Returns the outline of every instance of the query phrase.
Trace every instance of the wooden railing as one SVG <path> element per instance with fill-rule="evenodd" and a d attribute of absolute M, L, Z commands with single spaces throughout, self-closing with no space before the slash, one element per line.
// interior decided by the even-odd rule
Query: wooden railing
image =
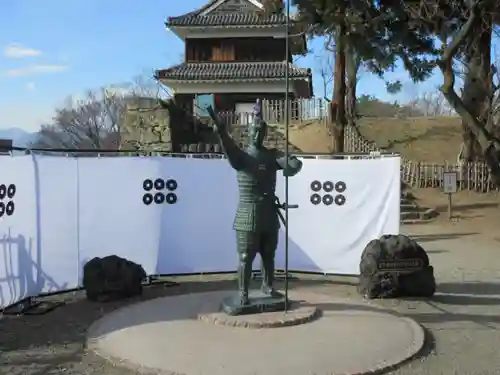
<path fill-rule="evenodd" d="M 288 111 L 289 115 L 288 119 L 290 124 L 303 124 L 322 120 L 326 121 L 328 117 L 327 102 L 322 99 L 313 98 L 311 99 L 302 99 L 290 101 Z M 285 118 L 286 108 L 284 100 L 262 100 L 262 115 L 264 120 L 270 124 L 275 125 L 285 124 Z M 237 125 L 245 125 L 253 120 L 253 113 L 240 113 L 232 111 L 222 111 L 218 113 L 221 118 L 225 120 L 227 124 L 232 126 Z"/>
<path fill-rule="evenodd" d="M 497 187 L 493 184 L 487 166 L 483 163 L 430 163 L 410 160 L 401 156 L 401 177 L 403 181 L 411 187 L 420 188 L 438 188 L 443 186 L 443 172 L 457 172 L 457 189 L 481 192 L 499 191 Z M 349 127 L 345 134 L 344 146 L 346 152 L 363 152 L 384 151 L 377 147 L 374 143 L 367 140 L 361 136 L 353 129 Z"/>

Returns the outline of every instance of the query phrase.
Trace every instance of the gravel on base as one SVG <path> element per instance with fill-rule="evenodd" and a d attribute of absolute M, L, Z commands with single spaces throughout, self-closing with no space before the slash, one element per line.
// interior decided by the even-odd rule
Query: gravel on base
<path fill-rule="evenodd" d="M 383 300 L 371 301 L 374 305 L 396 311 L 416 320 L 428 329 L 430 340 L 420 357 L 388 373 L 395 375 L 491 375 L 500 373 L 500 336 L 497 332 L 500 328 L 500 272 L 496 266 L 499 244 L 497 240 L 451 227 L 446 228 L 424 225 L 410 227 L 409 233 L 428 250 L 438 280 L 438 292 L 432 300 Z M 115 366 L 95 355 L 85 352 L 84 345 L 87 328 L 96 320 L 114 309 L 133 302 L 174 294 L 227 289 L 236 287 L 231 276 L 203 276 L 184 279 L 178 287 L 167 288 L 156 286 L 147 288 L 142 298 L 123 302 L 100 304 L 87 302 L 81 292 L 51 297 L 58 300 L 64 299 L 67 304 L 46 315 L 38 316 L 4 317 L 0 320 L 0 374 L 19 375 L 138 375 L 135 372 Z M 335 277 L 299 276 L 299 280 L 290 282 L 291 287 L 311 288 L 315 293 L 322 293 L 339 297 L 358 298 L 355 287 L 355 278 Z"/>
<path fill-rule="evenodd" d="M 233 375 L 237 374 L 266 375 L 286 374 L 295 375 L 370 374 L 377 370 L 392 368 L 412 357 L 421 350 L 425 340 L 424 329 L 414 320 L 391 313 L 358 300 L 339 298 L 329 295 L 311 292 L 311 288 L 291 290 L 290 295 L 291 300 L 303 301 L 303 308 L 314 307 L 322 312 L 321 317 L 306 324 L 290 326 L 282 329 L 248 329 L 232 326 L 220 327 L 200 321 L 197 317 L 200 312 L 209 314 L 219 309 L 220 301 L 229 296 L 233 291 L 221 291 L 189 294 L 159 298 L 128 306 L 114 311 L 92 324 L 88 331 L 87 348 L 119 365 L 135 369 L 157 369 L 158 374 L 167 375 Z M 274 312 L 267 316 L 272 320 L 285 318 L 283 313 Z M 260 317 L 266 314 L 256 314 L 251 316 Z M 255 360 L 247 361 L 250 354 Z M 392 339 L 386 339 L 389 332 Z"/>
<path fill-rule="evenodd" d="M 269 312 L 265 312 L 258 314 L 239 315 L 231 316 L 222 311 L 203 313 L 199 313 L 197 317 L 200 321 L 210 324 L 221 326 L 255 329 L 287 327 L 309 323 L 319 317 L 322 313 L 315 306 L 301 305 L 301 301 L 295 302 L 288 308 L 287 314 L 282 311 Z"/>

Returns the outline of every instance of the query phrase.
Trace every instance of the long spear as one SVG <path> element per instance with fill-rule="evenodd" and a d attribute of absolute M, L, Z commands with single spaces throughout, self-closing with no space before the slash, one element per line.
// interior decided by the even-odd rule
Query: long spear
<path fill-rule="evenodd" d="M 289 41 L 289 35 L 290 5 L 290 0 L 286 0 L 286 16 L 285 31 L 286 35 L 285 38 L 285 63 L 285 118 L 285 157 L 286 163 L 288 163 L 289 153 L 289 88 L 290 84 L 289 79 L 289 54 L 290 50 Z M 289 183 L 287 174 L 285 174 L 285 202 L 284 206 L 285 214 L 284 220 L 285 232 L 285 286 L 285 314 L 288 310 L 288 288 L 289 284 L 288 275 L 289 251 L 288 226 L 289 218 L 288 204 L 289 200 Z"/>

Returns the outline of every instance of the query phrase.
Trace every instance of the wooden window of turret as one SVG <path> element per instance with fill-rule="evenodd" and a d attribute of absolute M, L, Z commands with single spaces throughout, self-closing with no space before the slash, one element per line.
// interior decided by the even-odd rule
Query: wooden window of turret
<path fill-rule="evenodd" d="M 271 38 L 254 38 L 250 39 L 243 39 L 236 41 L 235 61 L 283 61 L 285 58 L 285 48 L 284 40 Z"/>
<path fill-rule="evenodd" d="M 212 46 L 212 61 L 235 61 L 235 48 L 234 44 L 232 40 L 220 40 L 215 42 Z"/>
<path fill-rule="evenodd" d="M 186 62 L 195 62 L 210 61 L 211 59 L 212 52 L 209 44 L 205 43 L 204 44 L 204 40 L 190 40 L 186 43 L 185 52 L 186 58 Z"/>

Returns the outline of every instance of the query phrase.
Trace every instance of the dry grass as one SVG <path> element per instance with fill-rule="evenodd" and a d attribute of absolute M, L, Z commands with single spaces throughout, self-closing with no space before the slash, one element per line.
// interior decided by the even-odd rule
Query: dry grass
<path fill-rule="evenodd" d="M 400 153 L 411 160 L 438 163 L 446 162 L 456 162 L 461 143 L 460 119 L 449 117 L 432 118 L 428 117 L 420 117 L 418 118 L 399 119 L 391 118 L 363 118 L 358 121 L 362 133 L 367 139 L 375 141 L 379 148 Z M 329 152 L 331 140 L 323 122 L 310 122 L 312 123 L 290 126 L 290 142 L 304 152 Z"/>
<path fill-rule="evenodd" d="M 326 153 L 330 152 L 331 139 L 323 122 L 311 122 L 313 123 L 296 125 L 296 124 L 291 125 L 289 133 L 289 142 L 304 152 L 309 153 Z"/>

